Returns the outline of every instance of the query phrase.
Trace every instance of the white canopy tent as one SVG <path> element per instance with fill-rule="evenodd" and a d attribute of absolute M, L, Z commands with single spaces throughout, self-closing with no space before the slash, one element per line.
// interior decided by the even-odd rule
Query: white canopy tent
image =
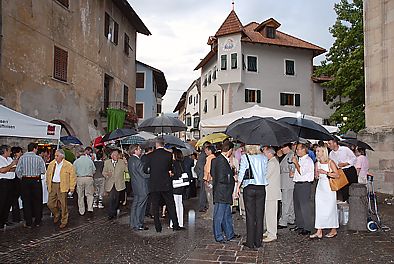
<path fill-rule="evenodd" d="M 42 139 L 47 139 L 60 140 L 61 125 L 54 124 L 34 118 L 15 111 L 4 106 L 0 104 L 0 136 L 19 137 L 37 138 Z"/>
<path fill-rule="evenodd" d="M 252 107 L 233 112 L 215 117 L 206 119 L 200 122 L 200 126 L 201 136 L 211 134 L 217 132 L 224 132 L 227 126 L 236 120 L 243 117 L 246 118 L 254 116 L 265 117 L 271 117 L 277 119 L 284 117 L 297 117 L 296 113 L 280 110 L 263 107 L 256 105 L 252 106 Z M 308 115 L 304 115 L 303 117 L 314 121 L 319 124 L 322 124 L 322 118 Z M 331 134 L 338 131 L 338 127 L 328 126 L 324 126 Z"/>
<path fill-rule="evenodd" d="M 42 139 L 48 139 L 57 140 L 57 144 L 59 145 L 60 138 L 61 126 L 37 119 L 23 114 L 8 108 L 0 104 L 0 136 L 17 137 L 35 138 Z M 47 203 L 48 199 L 48 193 L 45 179 L 45 175 L 42 175 L 43 203 Z M 22 208 L 21 200 L 19 198 L 20 207 Z"/>

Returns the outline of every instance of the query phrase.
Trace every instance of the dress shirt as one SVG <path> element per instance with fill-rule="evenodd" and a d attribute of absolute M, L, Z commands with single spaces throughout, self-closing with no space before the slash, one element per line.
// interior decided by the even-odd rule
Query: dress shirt
<path fill-rule="evenodd" d="M 349 163 L 349 165 L 342 168 L 342 169 L 347 168 L 348 168 L 355 165 L 357 158 L 353 152 L 347 147 L 341 146 L 340 145 L 337 151 L 332 150 L 329 155 L 329 158 L 335 162 L 337 166 L 340 163 Z"/>
<path fill-rule="evenodd" d="M 4 156 L 0 155 L 0 168 L 3 168 L 9 166 L 12 162 L 13 161 L 12 158 L 9 157 L 5 158 Z M 15 177 L 15 172 L 9 172 L 5 173 L 0 173 L 0 179 L 14 179 Z"/>
<path fill-rule="evenodd" d="M 313 182 L 314 178 L 314 165 L 313 161 L 309 156 L 308 154 L 305 155 L 299 158 L 300 174 L 297 169 L 295 170 L 293 182 Z"/>
<path fill-rule="evenodd" d="M 56 166 L 54 172 L 54 174 L 52 178 L 52 182 L 56 183 L 60 183 L 60 174 L 63 164 L 63 160 L 59 163 L 55 162 Z"/>
<path fill-rule="evenodd" d="M 117 162 L 118 161 L 112 160 L 111 159 L 113 167 L 115 167 Z"/>
<path fill-rule="evenodd" d="M 248 155 L 250 162 L 251 170 L 254 177 L 254 179 L 246 179 L 243 181 L 246 169 L 250 168 L 249 167 L 249 164 L 247 159 L 246 154 L 245 154 L 241 156 L 240 170 L 239 168 L 238 180 L 241 184 L 242 181 L 242 186 L 245 187 L 249 185 L 266 185 L 268 184 L 267 175 L 266 176 L 267 172 L 268 161 L 267 157 L 262 154 L 250 155 L 248 153 Z"/>
<path fill-rule="evenodd" d="M 45 174 L 46 170 L 44 160 L 33 152 L 27 152 L 21 156 L 19 160 L 18 164 L 16 168 L 16 173 L 17 177 L 21 178 L 25 176 L 40 176 L 43 174 Z"/>
<path fill-rule="evenodd" d="M 90 157 L 86 155 L 82 155 L 76 160 L 75 160 L 73 165 L 74 165 L 76 171 L 76 175 L 79 177 L 83 177 L 92 176 L 94 175 L 96 169 L 94 163 Z"/>

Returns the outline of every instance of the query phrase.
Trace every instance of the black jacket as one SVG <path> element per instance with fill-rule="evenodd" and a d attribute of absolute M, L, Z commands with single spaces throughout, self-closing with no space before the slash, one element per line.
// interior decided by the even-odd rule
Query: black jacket
<path fill-rule="evenodd" d="M 172 153 L 162 148 L 159 148 L 148 154 L 146 160 L 144 164 L 144 173 L 150 174 L 149 183 L 149 191 L 152 192 L 168 191 L 172 190 L 172 181 L 169 173 L 172 169 Z"/>
<path fill-rule="evenodd" d="M 233 200 L 232 196 L 234 189 L 235 183 L 234 174 L 227 160 L 221 153 L 218 157 L 212 160 L 210 173 L 211 173 L 213 180 L 213 199 L 214 203 L 219 203 L 232 204 Z"/>
<path fill-rule="evenodd" d="M 173 174 L 172 180 L 178 180 L 182 177 L 182 173 L 184 173 L 185 172 L 184 167 L 184 162 L 182 161 L 177 160 L 173 161 L 173 170 L 174 176 Z M 175 188 L 173 189 L 173 193 L 179 195 L 183 195 L 185 192 L 185 187 L 183 186 L 181 187 Z"/>

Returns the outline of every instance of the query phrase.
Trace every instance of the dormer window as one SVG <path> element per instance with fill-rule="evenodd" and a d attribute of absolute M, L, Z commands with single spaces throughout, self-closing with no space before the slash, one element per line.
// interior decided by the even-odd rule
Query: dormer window
<path fill-rule="evenodd" d="M 270 26 L 266 26 L 266 37 L 268 38 L 275 39 L 276 35 L 276 29 L 274 27 Z"/>

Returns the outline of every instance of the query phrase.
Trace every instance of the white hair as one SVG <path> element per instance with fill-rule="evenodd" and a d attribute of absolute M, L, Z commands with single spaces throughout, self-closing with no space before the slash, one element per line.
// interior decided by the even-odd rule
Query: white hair
<path fill-rule="evenodd" d="M 61 155 L 63 157 L 65 157 L 65 153 L 62 149 L 59 149 L 55 151 L 59 153 L 59 155 Z"/>

